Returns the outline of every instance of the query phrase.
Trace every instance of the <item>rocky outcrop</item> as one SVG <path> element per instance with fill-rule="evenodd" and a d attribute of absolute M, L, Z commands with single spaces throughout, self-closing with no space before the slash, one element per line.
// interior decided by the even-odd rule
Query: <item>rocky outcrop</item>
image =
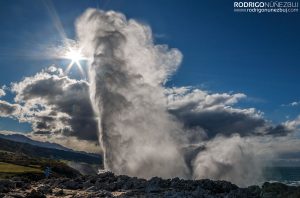
<path fill-rule="evenodd" d="M 74 179 L 62 178 L 55 178 L 45 179 L 35 182 L 28 181 L 21 178 L 16 178 L 9 180 L 0 180 L 0 198 L 5 197 L 35 198 L 52 197 L 92 197 L 175 197 L 184 197 L 215 198 L 282 198 L 290 197 L 293 198 L 300 198 L 300 187 L 289 186 L 279 183 L 266 183 L 261 186 L 250 186 L 246 188 L 240 188 L 234 184 L 226 181 L 213 181 L 208 179 L 198 180 L 185 180 L 177 178 L 169 179 L 163 179 L 156 177 L 148 180 L 122 175 L 115 175 L 109 172 L 105 172 L 96 176 L 81 176 Z"/>

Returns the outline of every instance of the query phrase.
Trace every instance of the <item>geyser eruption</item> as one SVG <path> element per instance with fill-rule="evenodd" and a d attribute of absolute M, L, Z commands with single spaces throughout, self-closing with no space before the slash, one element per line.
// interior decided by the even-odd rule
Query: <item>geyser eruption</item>
<path fill-rule="evenodd" d="M 77 22 L 79 40 L 89 55 L 94 57 L 89 72 L 91 99 L 99 119 L 100 141 L 103 147 L 105 168 L 119 174 L 125 174 L 147 178 L 154 176 L 160 176 L 166 178 L 175 176 L 186 177 L 187 171 L 183 156 L 178 145 L 176 135 L 180 133 L 181 127 L 174 117 L 167 112 L 163 84 L 171 73 L 175 71 L 181 61 L 182 54 L 177 49 L 169 49 L 163 45 L 153 45 L 151 31 L 149 27 L 132 20 L 127 21 L 124 15 L 114 12 L 105 12 L 90 9 L 85 12 Z"/>
<path fill-rule="evenodd" d="M 249 174 L 257 164 L 252 152 L 247 152 L 247 145 L 237 136 L 213 140 L 208 139 L 197 146 L 194 142 L 189 142 L 190 133 L 198 131 L 184 129 L 184 124 L 178 121 L 168 110 L 167 99 L 164 84 L 172 73 L 176 70 L 182 59 L 181 53 L 176 49 L 170 49 L 165 45 L 154 45 L 151 30 L 148 26 L 133 20 L 127 20 L 124 15 L 112 11 L 106 12 L 93 9 L 89 9 L 78 19 L 76 24 L 78 37 L 80 44 L 83 48 L 83 53 L 92 59 L 89 67 L 90 97 L 99 120 L 99 137 L 104 153 L 104 164 L 106 169 L 116 173 L 147 178 L 158 176 L 166 178 L 177 177 L 198 179 L 202 178 L 225 179 L 238 182 L 243 185 L 254 183 L 256 178 L 252 177 L 246 178 L 242 177 L 245 173 Z M 199 130 L 203 131 L 200 125 Z"/>

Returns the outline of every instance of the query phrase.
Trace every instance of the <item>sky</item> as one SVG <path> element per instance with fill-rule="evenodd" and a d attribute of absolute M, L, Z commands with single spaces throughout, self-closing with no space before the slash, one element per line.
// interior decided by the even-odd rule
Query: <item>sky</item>
<path fill-rule="evenodd" d="M 176 48 L 181 51 L 183 58 L 179 68 L 166 84 L 167 87 L 175 87 L 192 86 L 211 93 L 241 93 L 247 96 L 237 103 L 231 104 L 237 108 L 253 108 L 263 113 L 265 119 L 273 123 L 278 124 L 296 119 L 300 114 L 300 94 L 299 87 L 300 59 L 300 18 L 299 13 L 280 14 L 276 13 L 269 14 L 237 13 L 233 12 L 233 2 L 213 0 L 202 1 L 164 0 L 160 1 L 144 0 L 55 0 L 51 1 L 29 0 L 12 0 L 8 1 L 0 1 L 0 69 L 0 86 L 6 85 L 8 87 L 14 82 L 19 82 L 27 76 L 32 76 L 54 63 L 65 69 L 70 61 L 46 57 L 47 50 L 61 44 L 62 39 L 55 22 L 59 18 L 68 38 L 76 39 L 74 24 L 77 18 L 88 8 L 96 8 L 104 10 L 113 10 L 124 13 L 127 18 L 132 18 L 151 27 L 155 44 L 166 44 L 171 48 Z M 0 130 L 27 132 L 32 131 L 32 125 L 28 123 L 21 123 L 10 117 L 1 117 L 0 122 Z M 8 91 L 0 98 L 13 104 L 15 94 Z M 74 66 L 69 75 L 80 80 L 79 71 Z M 82 65 L 86 69 L 87 65 Z"/>

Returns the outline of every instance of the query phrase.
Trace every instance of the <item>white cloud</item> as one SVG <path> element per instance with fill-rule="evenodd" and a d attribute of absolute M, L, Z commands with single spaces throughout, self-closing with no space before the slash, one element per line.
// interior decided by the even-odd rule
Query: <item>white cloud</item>
<path fill-rule="evenodd" d="M 299 100 L 298 102 L 293 102 L 289 104 L 292 106 L 296 106 L 300 105 L 300 104 Z"/>
<path fill-rule="evenodd" d="M 237 133 L 242 136 L 249 135 L 264 135 L 268 134 L 273 135 L 284 135 L 292 131 L 283 124 L 274 126 L 263 117 L 263 113 L 253 108 L 238 108 L 234 106 L 242 99 L 246 99 L 246 95 L 242 93 L 231 94 L 227 93 L 211 93 L 198 89 L 194 89 L 191 87 L 181 87 L 177 88 L 170 88 L 165 91 L 167 98 L 169 111 L 184 123 L 185 127 L 188 128 L 200 127 L 204 130 L 209 138 L 215 137 L 218 134 L 229 135 Z"/>
<path fill-rule="evenodd" d="M 7 95 L 6 94 L 4 90 L 0 88 L 0 97 Z"/>
<path fill-rule="evenodd" d="M 285 107 L 293 107 L 300 106 L 300 101 L 295 101 L 293 102 L 292 102 L 288 104 L 283 104 L 280 106 Z"/>
<path fill-rule="evenodd" d="M 80 139 L 93 141 L 97 141 L 98 137 L 96 117 L 95 118 L 89 96 L 89 84 L 85 81 L 72 79 L 62 74 L 62 70 L 54 66 L 52 66 L 33 76 L 24 78 L 25 79 L 12 85 L 12 91 L 16 94 L 15 98 L 15 102 L 22 105 L 22 111 L 17 116 L 20 121 L 32 123 L 33 132 L 40 134 L 60 134 L 68 136 L 74 136 Z"/>
<path fill-rule="evenodd" d="M 297 117 L 297 118 L 293 120 L 289 120 L 285 122 L 284 121 L 284 126 L 285 126 L 291 130 L 294 131 L 298 130 L 300 126 L 300 116 Z"/>
<path fill-rule="evenodd" d="M 0 117 L 10 117 L 12 118 L 17 115 L 21 112 L 21 108 L 20 105 L 16 104 L 12 104 L 8 102 L 1 100 L 0 101 Z"/>

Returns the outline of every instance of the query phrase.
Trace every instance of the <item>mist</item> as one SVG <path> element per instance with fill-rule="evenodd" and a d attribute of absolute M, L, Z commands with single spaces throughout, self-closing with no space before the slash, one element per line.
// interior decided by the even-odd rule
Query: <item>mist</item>
<path fill-rule="evenodd" d="M 200 135 L 208 132 L 199 127 L 192 129 L 186 129 L 183 122 L 168 111 L 167 98 L 165 94 L 165 84 L 171 76 L 178 68 L 182 60 L 182 53 L 177 49 L 171 49 L 166 45 L 158 45 L 154 44 L 151 28 L 147 25 L 131 19 L 127 19 L 123 14 L 111 11 L 107 12 L 93 9 L 89 9 L 76 20 L 76 29 L 79 42 L 86 56 L 91 58 L 89 65 L 89 84 L 90 98 L 98 121 L 99 139 L 104 155 L 104 168 L 117 174 L 123 174 L 145 178 L 156 176 L 167 178 L 177 177 L 191 179 L 211 178 L 216 179 L 225 179 L 241 185 L 247 185 L 255 183 L 260 177 L 261 164 L 250 144 L 238 135 L 234 134 L 228 137 L 218 136 L 211 139 L 206 139 Z"/>
<path fill-rule="evenodd" d="M 263 181 L 262 174 L 262 168 L 264 163 L 259 157 L 256 153 L 256 149 L 249 139 L 244 139 L 237 135 L 235 135 L 229 138 L 225 138 L 221 136 L 217 137 L 211 141 L 206 144 L 206 149 L 198 154 L 195 158 L 193 162 L 193 178 L 196 179 L 208 178 L 213 179 L 220 179 L 230 181 L 237 184 L 241 186 L 246 186 L 252 184 L 256 184 L 261 181 Z"/>

